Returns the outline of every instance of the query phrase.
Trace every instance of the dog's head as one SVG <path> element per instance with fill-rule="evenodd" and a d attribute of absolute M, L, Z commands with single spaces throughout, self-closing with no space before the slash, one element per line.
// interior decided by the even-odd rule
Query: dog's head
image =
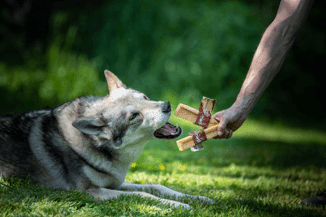
<path fill-rule="evenodd" d="M 138 91 L 126 87 L 112 72 L 105 70 L 105 74 L 110 93 L 105 100 L 100 100 L 93 103 L 98 105 L 93 110 L 93 105 L 89 107 L 91 116 L 77 119 L 73 124 L 77 129 L 84 133 L 95 136 L 104 142 L 109 141 L 114 144 L 114 147 L 119 148 L 129 145 L 139 143 L 143 143 L 154 138 L 163 139 L 174 139 L 180 136 L 182 132 L 181 128 L 168 122 L 172 111 L 169 101 L 152 101 L 144 94 Z"/>

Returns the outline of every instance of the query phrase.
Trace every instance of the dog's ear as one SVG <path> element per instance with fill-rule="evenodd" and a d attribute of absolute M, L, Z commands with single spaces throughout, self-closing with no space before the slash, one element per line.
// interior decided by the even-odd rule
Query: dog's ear
<path fill-rule="evenodd" d="M 112 133 L 110 130 L 109 126 L 105 123 L 103 119 L 98 117 L 92 117 L 94 118 L 80 119 L 78 120 L 73 123 L 73 126 L 82 132 L 86 134 L 92 135 L 96 135 L 102 140 L 109 140 L 113 138 Z"/>
<path fill-rule="evenodd" d="M 126 86 L 119 80 L 117 76 L 116 76 L 111 72 L 107 70 L 104 71 L 104 72 L 107 82 L 110 94 L 113 90 L 120 88 L 126 88 Z"/>
<path fill-rule="evenodd" d="M 76 120 L 78 121 L 73 122 L 73 126 L 82 132 L 86 134 L 95 135 L 99 135 L 103 131 L 102 129 L 105 125 L 105 123 L 101 118 L 97 117 L 91 117 L 93 118 L 82 119 Z"/>

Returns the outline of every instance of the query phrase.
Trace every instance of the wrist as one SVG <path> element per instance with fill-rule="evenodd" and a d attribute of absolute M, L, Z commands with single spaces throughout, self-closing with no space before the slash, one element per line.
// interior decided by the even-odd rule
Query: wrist
<path fill-rule="evenodd" d="M 240 114 L 242 116 L 248 116 L 248 115 L 252 110 L 255 104 L 254 99 L 252 97 L 248 96 L 242 96 L 240 97 L 238 96 L 236 101 L 235 101 L 231 107 L 232 107 L 235 112 Z"/>

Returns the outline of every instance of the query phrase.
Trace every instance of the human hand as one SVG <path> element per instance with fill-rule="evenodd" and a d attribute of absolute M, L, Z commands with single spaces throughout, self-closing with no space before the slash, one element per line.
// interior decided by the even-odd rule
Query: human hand
<path fill-rule="evenodd" d="M 236 106 L 231 106 L 230 108 L 220 111 L 216 113 L 212 116 L 219 124 L 217 131 L 218 131 L 218 136 L 214 137 L 214 139 L 227 139 L 232 137 L 234 131 L 236 131 L 243 124 L 247 117 L 247 114 L 245 114 Z"/>

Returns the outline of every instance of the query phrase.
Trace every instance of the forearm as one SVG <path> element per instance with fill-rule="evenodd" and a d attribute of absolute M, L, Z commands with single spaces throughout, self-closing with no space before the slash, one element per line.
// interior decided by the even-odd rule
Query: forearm
<path fill-rule="evenodd" d="M 288 34 L 288 38 L 283 38 L 281 30 L 282 26 L 276 26 L 272 23 L 266 30 L 263 36 L 255 53 L 250 67 L 247 75 L 239 93 L 236 100 L 234 104 L 240 106 L 243 113 L 249 114 L 257 102 L 264 91 L 280 69 L 285 59 L 286 55 L 293 44 L 294 38 L 289 35 Z"/>
<path fill-rule="evenodd" d="M 313 0 L 282 0 L 276 17 L 274 20 L 266 30 L 261 40 L 255 53 L 247 75 L 235 102 L 233 105 L 243 113 L 243 114 L 248 115 L 255 105 L 264 91 L 280 69 L 285 59 L 286 55 L 292 46 L 296 36 L 303 24 L 309 13 Z"/>

